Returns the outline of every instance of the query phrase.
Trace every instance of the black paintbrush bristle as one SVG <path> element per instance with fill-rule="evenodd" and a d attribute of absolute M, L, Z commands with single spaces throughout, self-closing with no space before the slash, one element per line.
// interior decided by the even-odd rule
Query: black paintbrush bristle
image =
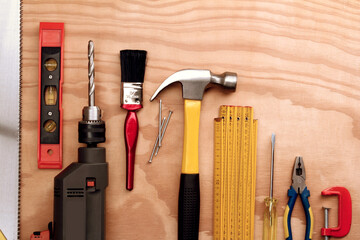
<path fill-rule="evenodd" d="M 121 81 L 124 82 L 144 82 L 145 67 L 146 59 L 147 52 L 143 50 L 122 50 L 120 51 L 121 73 Z"/>

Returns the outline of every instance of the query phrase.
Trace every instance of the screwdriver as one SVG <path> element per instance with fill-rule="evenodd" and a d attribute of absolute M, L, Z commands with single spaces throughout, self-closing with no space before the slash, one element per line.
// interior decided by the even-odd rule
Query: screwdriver
<path fill-rule="evenodd" d="M 273 198 L 273 191 L 274 169 L 274 154 L 275 138 L 275 134 L 272 134 L 271 139 L 272 150 L 271 151 L 271 166 L 270 187 L 270 196 L 266 198 L 265 199 L 265 204 L 263 232 L 263 240 L 276 240 L 277 223 L 277 219 L 276 208 L 277 199 Z"/>

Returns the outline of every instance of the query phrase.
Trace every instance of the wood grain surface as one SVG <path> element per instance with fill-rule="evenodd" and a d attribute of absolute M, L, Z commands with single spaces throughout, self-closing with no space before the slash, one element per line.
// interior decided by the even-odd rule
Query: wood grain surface
<path fill-rule="evenodd" d="M 360 233 L 360 173 L 360 71 L 360 2 L 353 0 L 331 1 L 302 0 L 282 1 L 218 1 L 214 0 L 192 1 L 169 0 L 159 1 L 69 0 L 65 1 L 23 0 L 22 105 L 21 216 L 21 239 L 28 239 L 33 231 L 45 230 L 53 212 L 53 178 L 60 170 L 37 170 L 38 48 L 38 30 L 40 21 L 65 22 L 64 80 L 63 91 L 63 161 L 65 167 L 77 159 L 77 123 L 80 119 L 83 106 L 87 105 L 87 42 L 91 39 L 95 42 L 96 104 L 102 108 L 107 128 L 107 140 L 105 144 L 109 166 L 109 184 L 106 194 L 106 239 L 177 239 L 177 206 L 182 154 L 183 124 L 183 102 L 180 84 L 173 85 L 161 94 L 165 115 L 170 110 L 174 111 L 159 154 L 151 165 L 147 163 L 157 134 L 158 114 L 158 100 L 150 104 L 148 100 L 160 83 L 173 73 L 184 68 L 209 69 L 216 73 L 231 71 L 238 73 L 238 84 L 236 93 L 229 93 L 220 89 L 210 89 L 205 93 L 202 105 L 199 141 L 201 196 L 200 239 L 212 239 L 213 175 L 213 118 L 217 116 L 221 104 L 253 106 L 255 118 L 259 119 L 258 144 L 255 231 L 255 239 L 262 239 L 264 199 L 269 194 L 270 140 L 271 133 L 277 133 L 274 194 L 278 200 L 278 239 L 282 239 L 284 234 L 282 222 L 295 155 L 304 156 L 308 187 L 311 193 L 310 202 L 315 218 L 313 239 L 322 239 L 320 231 L 324 224 L 323 206 L 330 206 L 330 226 L 337 226 L 337 197 L 322 197 L 320 193 L 325 188 L 338 185 L 349 189 L 353 202 L 353 218 L 351 231 L 345 239 L 360 239 Z M 125 191 L 125 154 L 123 128 L 126 111 L 120 108 L 120 68 L 119 51 L 127 48 L 148 50 L 148 58 L 144 86 L 144 108 L 137 113 L 140 123 L 135 173 L 135 189 L 131 192 Z M 299 199 L 292 217 L 294 240 L 304 239 L 306 219 Z"/>

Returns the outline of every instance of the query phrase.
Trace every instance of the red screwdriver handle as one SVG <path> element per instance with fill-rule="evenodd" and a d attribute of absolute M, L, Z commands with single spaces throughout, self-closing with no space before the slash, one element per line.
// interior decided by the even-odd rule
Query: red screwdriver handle
<path fill-rule="evenodd" d="M 132 190 L 133 188 L 134 176 L 134 172 L 135 156 L 137 140 L 139 127 L 138 122 L 137 116 L 135 111 L 131 111 L 129 110 L 126 117 L 125 121 L 124 132 L 125 137 L 126 153 L 126 189 L 128 190 Z"/>
<path fill-rule="evenodd" d="M 322 228 L 321 231 L 322 236 L 327 236 L 336 237 L 340 238 L 345 236 L 349 233 L 351 225 L 352 217 L 352 206 L 351 197 L 349 192 L 346 188 L 337 186 L 336 187 L 332 187 L 324 190 L 320 193 L 323 195 L 329 196 L 330 195 L 337 195 L 338 197 L 338 226 L 335 228 Z"/>

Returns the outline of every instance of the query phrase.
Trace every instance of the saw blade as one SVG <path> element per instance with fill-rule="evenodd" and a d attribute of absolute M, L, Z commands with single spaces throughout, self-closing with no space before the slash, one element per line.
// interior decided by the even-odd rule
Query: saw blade
<path fill-rule="evenodd" d="M 2 155 L 0 159 L 0 229 L 8 240 L 12 240 L 19 239 L 19 200 L 20 178 L 20 109 L 21 105 L 20 101 L 21 41 L 20 35 L 21 29 L 21 0 L 17 1 L 2 1 L 0 11 L 0 28 L 2 32 L 0 36 L 0 109 L 1 116 L 0 119 L 0 151 Z"/>

